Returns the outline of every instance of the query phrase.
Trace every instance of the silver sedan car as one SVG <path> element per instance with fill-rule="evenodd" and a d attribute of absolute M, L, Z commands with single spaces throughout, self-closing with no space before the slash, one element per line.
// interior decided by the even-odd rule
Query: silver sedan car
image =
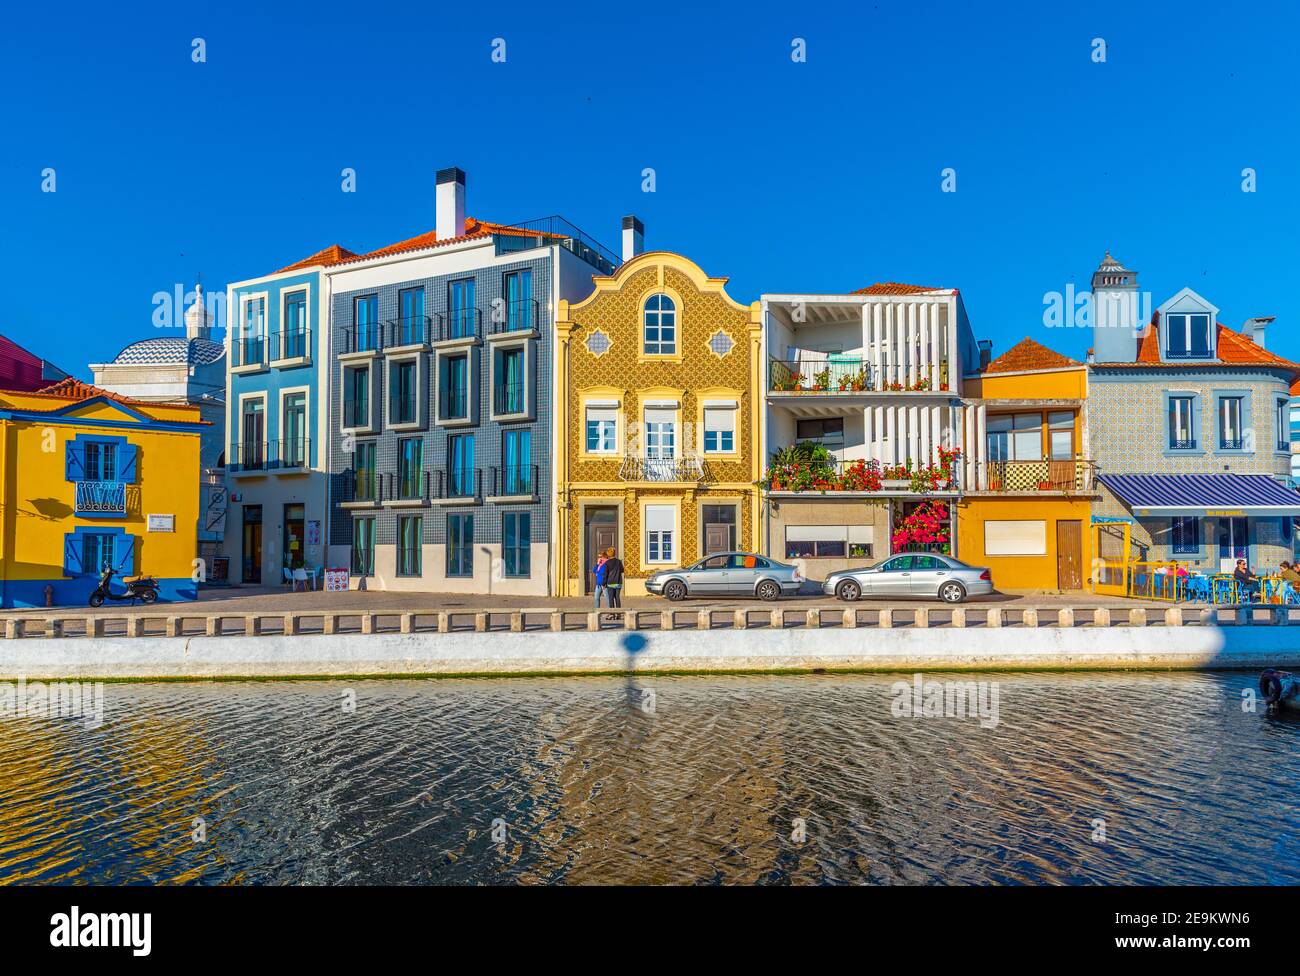
<path fill-rule="evenodd" d="M 896 555 L 873 567 L 832 573 L 824 582 L 822 591 L 845 601 L 855 601 L 863 597 L 878 598 L 937 598 L 949 604 L 959 604 L 971 596 L 990 594 L 993 590 L 991 571 L 987 568 L 973 567 L 949 556 L 925 553 Z"/>
<path fill-rule="evenodd" d="M 711 554 L 688 568 L 657 571 L 646 580 L 646 588 L 651 594 L 662 595 L 671 601 L 679 601 L 689 596 L 754 597 L 767 601 L 777 600 L 783 595 L 792 595 L 798 592 L 803 579 L 798 569 L 760 555 L 741 552 Z"/>

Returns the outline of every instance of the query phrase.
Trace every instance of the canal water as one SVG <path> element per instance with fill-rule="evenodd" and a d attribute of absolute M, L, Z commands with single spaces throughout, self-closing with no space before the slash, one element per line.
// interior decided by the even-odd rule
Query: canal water
<path fill-rule="evenodd" d="M 918 691 L 911 676 L 764 676 L 119 684 L 104 685 L 102 724 L 74 716 L 0 719 L 0 882 L 347 884 L 370 883 L 1164 883 L 1255 884 L 1300 882 L 1296 789 L 1300 781 L 1300 723 L 1242 707 L 1256 675 L 1244 673 L 926 675 Z M 990 682 L 972 689 L 941 682 Z"/>

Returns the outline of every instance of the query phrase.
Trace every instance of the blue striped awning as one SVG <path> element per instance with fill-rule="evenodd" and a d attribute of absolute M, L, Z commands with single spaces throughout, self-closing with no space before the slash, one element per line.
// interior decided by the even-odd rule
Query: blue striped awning
<path fill-rule="evenodd" d="M 1200 475 L 1109 475 L 1099 475 L 1099 480 L 1138 516 L 1173 516 L 1198 515 L 1221 516 L 1300 516 L 1300 493 L 1268 475 L 1245 475 L 1224 473 Z"/>

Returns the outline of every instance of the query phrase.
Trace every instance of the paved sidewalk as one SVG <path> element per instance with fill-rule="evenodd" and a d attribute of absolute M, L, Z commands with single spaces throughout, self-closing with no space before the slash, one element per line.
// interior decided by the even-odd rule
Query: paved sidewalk
<path fill-rule="evenodd" d="M 555 608 L 570 610 L 593 609 L 591 598 L 528 597 L 381 591 L 377 590 L 326 593 L 322 591 L 292 592 L 283 587 L 203 588 L 197 601 L 133 606 L 128 603 L 109 603 L 96 612 L 87 607 L 42 608 L 0 611 L 0 615 L 16 615 L 33 620 L 48 614 L 121 616 L 133 614 L 229 614 L 293 612 L 387 612 L 444 610 L 469 611 L 480 609 Z M 1163 608 L 1172 604 L 1096 595 L 1085 592 L 1010 591 L 972 600 L 964 605 L 970 608 L 1001 606 L 1011 610 L 1027 607 L 1076 607 Z M 623 604 L 630 609 L 689 609 L 778 606 L 755 600 L 726 600 L 690 599 L 674 605 L 659 597 L 647 596 L 626 599 Z M 861 609 L 948 607 L 937 600 L 867 600 L 860 602 Z M 818 592 L 781 599 L 779 606 L 836 605 L 839 601 Z M 1183 603 L 1184 608 L 1194 608 L 1200 604 Z"/>

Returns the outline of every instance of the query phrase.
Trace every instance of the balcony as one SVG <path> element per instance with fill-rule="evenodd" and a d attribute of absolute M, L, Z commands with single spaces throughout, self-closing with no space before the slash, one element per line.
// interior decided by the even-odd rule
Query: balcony
<path fill-rule="evenodd" d="M 391 352 L 397 349 L 427 346 L 431 332 L 431 316 L 420 315 L 391 320 L 385 323 L 387 333 L 385 347 L 386 351 Z"/>
<path fill-rule="evenodd" d="M 418 504 L 427 504 L 433 495 L 433 477 L 431 472 L 417 469 L 404 472 L 390 473 L 383 475 L 382 500 L 385 505 Z"/>
<path fill-rule="evenodd" d="M 265 365 L 266 339 L 262 336 L 232 337 L 231 344 L 231 368 L 241 369 L 259 368 Z"/>
<path fill-rule="evenodd" d="M 517 381 L 512 383 L 502 383 L 495 386 L 493 393 L 493 416 L 508 416 L 521 415 L 525 413 L 525 393 L 523 381 Z"/>
<path fill-rule="evenodd" d="M 343 404 L 343 428 L 359 430 L 371 428 L 371 421 L 369 399 L 364 397 L 359 398 L 345 397 Z"/>
<path fill-rule="evenodd" d="M 697 455 L 683 455 L 671 457 L 660 457 L 640 455 L 623 455 L 619 476 L 622 481 L 635 482 L 700 482 L 704 475 L 702 458 Z"/>
<path fill-rule="evenodd" d="M 304 361 L 310 358 L 311 342 L 311 335 L 310 330 L 300 329 L 291 331 L 275 333 L 271 336 L 270 348 L 276 362 L 285 361 Z"/>
<path fill-rule="evenodd" d="M 940 450 L 942 463 L 936 464 L 913 461 L 884 465 L 877 461 L 864 459 L 837 459 L 817 447 L 807 448 L 802 444 L 776 452 L 761 484 L 769 493 L 841 493 L 891 495 L 953 495 L 958 493 L 958 453 Z"/>
<path fill-rule="evenodd" d="M 308 467 L 310 463 L 310 438 L 300 437 L 281 440 L 270 445 L 271 453 L 268 464 L 271 469 L 283 472 L 299 471 Z"/>
<path fill-rule="evenodd" d="M 349 355 L 367 353 L 376 353 L 382 349 L 382 330 L 379 323 L 367 323 L 344 327 L 341 355 Z"/>
<path fill-rule="evenodd" d="M 264 474 L 268 470 L 269 454 L 267 442 L 258 440 L 232 443 L 228 456 L 227 470 L 231 475 Z"/>
<path fill-rule="evenodd" d="M 469 417 L 468 404 L 468 392 L 464 389 L 453 389 L 443 388 L 439 394 L 439 407 L 438 418 L 439 422 L 458 421 L 467 421 Z"/>
<path fill-rule="evenodd" d="M 81 516 L 98 517 L 114 515 L 125 516 L 127 511 L 126 483 L 121 481 L 95 480 L 80 480 L 75 482 L 75 492 L 74 513 Z"/>
<path fill-rule="evenodd" d="M 541 311 L 540 303 L 534 298 L 507 303 L 493 309 L 490 326 L 490 337 L 502 337 L 520 333 L 530 333 L 538 331 L 540 327 Z"/>
<path fill-rule="evenodd" d="M 538 465 L 493 466 L 492 473 L 490 499 L 516 498 L 535 499 L 537 494 L 538 472 Z"/>
<path fill-rule="evenodd" d="M 891 364 L 881 367 L 860 358 L 838 358 L 833 361 L 823 360 L 813 361 L 769 360 L 768 381 L 768 394 L 784 396 L 853 396 L 870 393 L 913 392 L 933 392 L 935 387 L 929 375 L 930 365 L 924 365 L 914 369 L 906 365 Z M 938 392 L 949 390 L 948 362 L 943 360 L 938 363 Z"/>
<path fill-rule="evenodd" d="M 377 505 L 381 499 L 379 477 L 373 469 L 365 468 L 361 469 L 353 469 L 340 486 L 338 502 L 344 506 L 363 507 Z"/>
<path fill-rule="evenodd" d="M 482 341 L 482 311 L 475 307 L 451 308 L 445 312 L 437 313 L 430 317 L 431 341 L 437 343 L 468 343 Z"/>
<path fill-rule="evenodd" d="M 564 248 L 596 269 L 599 274 L 612 275 L 622 261 L 616 255 L 561 217 L 551 216 L 523 222 L 500 229 L 494 236 L 496 251 L 498 255 L 554 245 Z"/>
<path fill-rule="evenodd" d="M 432 499 L 441 504 L 469 504 L 476 503 L 482 498 L 482 469 L 463 467 L 453 467 L 438 471 L 432 487 Z"/>
<path fill-rule="evenodd" d="M 1010 460 L 987 462 L 975 472 L 973 490 L 1000 493 L 1051 493 L 1074 494 L 1088 493 L 1095 489 L 1095 462 L 1077 457 L 1073 459 Z"/>

